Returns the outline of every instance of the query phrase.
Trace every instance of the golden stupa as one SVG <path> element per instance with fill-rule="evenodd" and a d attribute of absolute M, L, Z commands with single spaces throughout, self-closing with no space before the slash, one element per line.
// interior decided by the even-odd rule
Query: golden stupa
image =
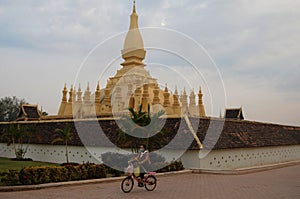
<path fill-rule="evenodd" d="M 124 62 L 120 64 L 122 67 L 114 76 L 109 78 L 104 89 L 100 89 L 100 84 L 97 85 L 96 90 L 92 95 L 89 83 L 86 89 L 83 93 L 79 84 L 77 92 L 72 85 L 68 92 L 66 85 L 64 87 L 62 100 L 56 118 L 77 118 L 104 117 L 109 117 L 126 112 L 130 107 L 138 110 L 142 104 L 143 111 L 148 111 L 149 104 L 152 112 L 156 112 L 163 109 L 168 117 L 181 117 L 185 114 L 197 117 L 205 117 L 205 111 L 202 99 L 203 94 L 200 87 L 198 94 L 198 103 L 196 103 L 196 95 L 194 89 L 190 92 L 188 104 L 188 96 L 185 89 L 179 97 L 177 87 L 174 93 L 169 92 L 167 84 L 163 90 L 159 86 L 157 79 L 153 78 L 145 68 L 144 60 L 146 55 L 143 39 L 138 27 L 138 16 L 136 10 L 136 4 L 134 0 L 133 10 L 130 19 L 130 26 L 124 42 L 124 46 L 121 52 Z"/>

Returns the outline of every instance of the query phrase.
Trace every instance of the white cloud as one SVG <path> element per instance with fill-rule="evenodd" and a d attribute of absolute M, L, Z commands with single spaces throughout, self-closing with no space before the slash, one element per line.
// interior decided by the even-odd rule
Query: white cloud
<path fill-rule="evenodd" d="M 206 47 L 218 65 L 223 75 L 228 97 L 228 106 L 238 106 L 243 105 L 247 115 L 250 119 L 293 124 L 299 124 L 295 118 L 299 118 L 299 111 L 300 65 L 299 57 L 300 47 L 300 1 L 264 0 L 209 1 L 187 0 L 182 1 L 164 0 L 154 0 L 150 1 L 138 1 L 137 6 L 141 27 L 161 27 L 161 25 L 187 34 Z M 33 103 L 38 102 L 52 113 L 56 113 L 61 96 L 61 88 L 64 82 L 71 84 L 80 63 L 86 55 L 95 45 L 113 35 L 128 29 L 129 17 L 132 7 L 131 2 L 120 0 L 61 1 L 52 0 L 50 1 L 28 1 L 24 2 L 6 1 L 0 3 L 0 14 L 1 74 L 0 89 L 0 96 L 13 95 L 29 98 Z M 182 52 L 189 53 L 191 57 L 195 57 L 198 53 L 182 43 Z M 103 64 L 94 62 L 92 68 L 87 70 L 87 80 L 90 76 L 88 72 L 95 70 Z M 172 60 L 160 61 L 164 64 L 172 63 L 179 70 L 181 65 Z M 160 73 L 162 80 L 172 81 L 167 73 Z M 122 42 L 114 47 L 119 53 L 122 47 Z M 26 76 L 28 86 L 20 87 L 23 83 Z M 5 82 L 11 82 L 12 77 L 14 81 L 8 88 Z M 278 114 L 273 114 L 275 108 Z M 114 66 L 114 70 L 120 66 Z"/>

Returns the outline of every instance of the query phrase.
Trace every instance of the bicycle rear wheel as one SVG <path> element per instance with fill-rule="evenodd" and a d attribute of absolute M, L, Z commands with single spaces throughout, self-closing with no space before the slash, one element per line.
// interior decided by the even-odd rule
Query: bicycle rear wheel
<path fill-rule="evenodd" d="M 151 175 L 149 175 L 145 180 L 145 187 L 147 191 L 152 191 L 156 188 L 157 180 L 155 176 Z"/>
<path fill-rule="evenodd" d="M 126 177 L 124 180 L 123 180 L 121 184 L 121 188 L 124 193 L 129 193 L 133 188 L 134 182 L 131 176 Z"/>

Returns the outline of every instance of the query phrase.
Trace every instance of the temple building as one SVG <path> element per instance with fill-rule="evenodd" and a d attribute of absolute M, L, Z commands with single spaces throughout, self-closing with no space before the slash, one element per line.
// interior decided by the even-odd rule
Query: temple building
<path fill-rule="evenodd" d="M 143 111 L 148 111 L 148 105 L 150 105 L 151 112 L 156 112 L 160 110 L 164 110 L 166 115 L 172 117 L 180 117 L 186 113 L 192 116 L 205 117 L 206 115 L 202 99 L 203 95 L 200 87 L 197 94 L 194 89 L 188 95 L 186 89 L 179 95 L 177 88 L 174 93 L 170 93 L 167 83 L 163 89 L 159 87 L 157 79 L 153 78 L 147 70 L 145 69 L 146 65 L 144 61 L 146 53 L 142 36 L 139 30 L 138 21 L 138 16 L 136 10 L 136 4 L 134 0 L 133 10 L 130 19 L 130 26 L 124 42 L 123 50 L 121 51 L 124 61 L 121 65 L 121 69 L 116 72 L 115 76 L 109 78 L 105 87 L 101 88 L 100 84 L 96 85 L 96 90 L 92 94 L 89 83 L 83 93 L 80 84 L 77 91 L 73 85 L 69 88 L 65 85 L 62 92 L 63 97 L 56 117 L 63 118 L 86 118 L 95 116 L 100 117 L 109 117 L 126 112 L 130 108 L 138 110 L 142 104 Z"/>

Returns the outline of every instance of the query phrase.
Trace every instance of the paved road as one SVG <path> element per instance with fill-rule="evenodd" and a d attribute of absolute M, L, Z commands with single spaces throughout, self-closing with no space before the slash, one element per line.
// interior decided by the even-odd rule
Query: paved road
<path fill-rule="evenodd" d="M 120 188 L 120 182 L 101 184 L 86 185 L 54 188 L 30 191 L 4 193 L 0 193 L 0 198 L 7 199 L 13 198 L 32 199 L 44 199 L 46 198 L 65 199 L 69 198 L 74 199 L 80 199 L 84 198 L 93 199 L 116 199 L 120 198 L 125 199 L 134 199 L 138 198 L 151 199 L 159 198 L 166 199 L 179 199 L 218 198 L 269 198 L 276 199 L 274 198 L 300 199 L 300 165 L 250 174 L 240 175 L 221 175 L 199 174 L 188 174 L 172 176 L 160 177 L 159 180 L 157 189 L 151 193 L 142 188 L 135 187 L 131 193 L 125 195 Z"/>

